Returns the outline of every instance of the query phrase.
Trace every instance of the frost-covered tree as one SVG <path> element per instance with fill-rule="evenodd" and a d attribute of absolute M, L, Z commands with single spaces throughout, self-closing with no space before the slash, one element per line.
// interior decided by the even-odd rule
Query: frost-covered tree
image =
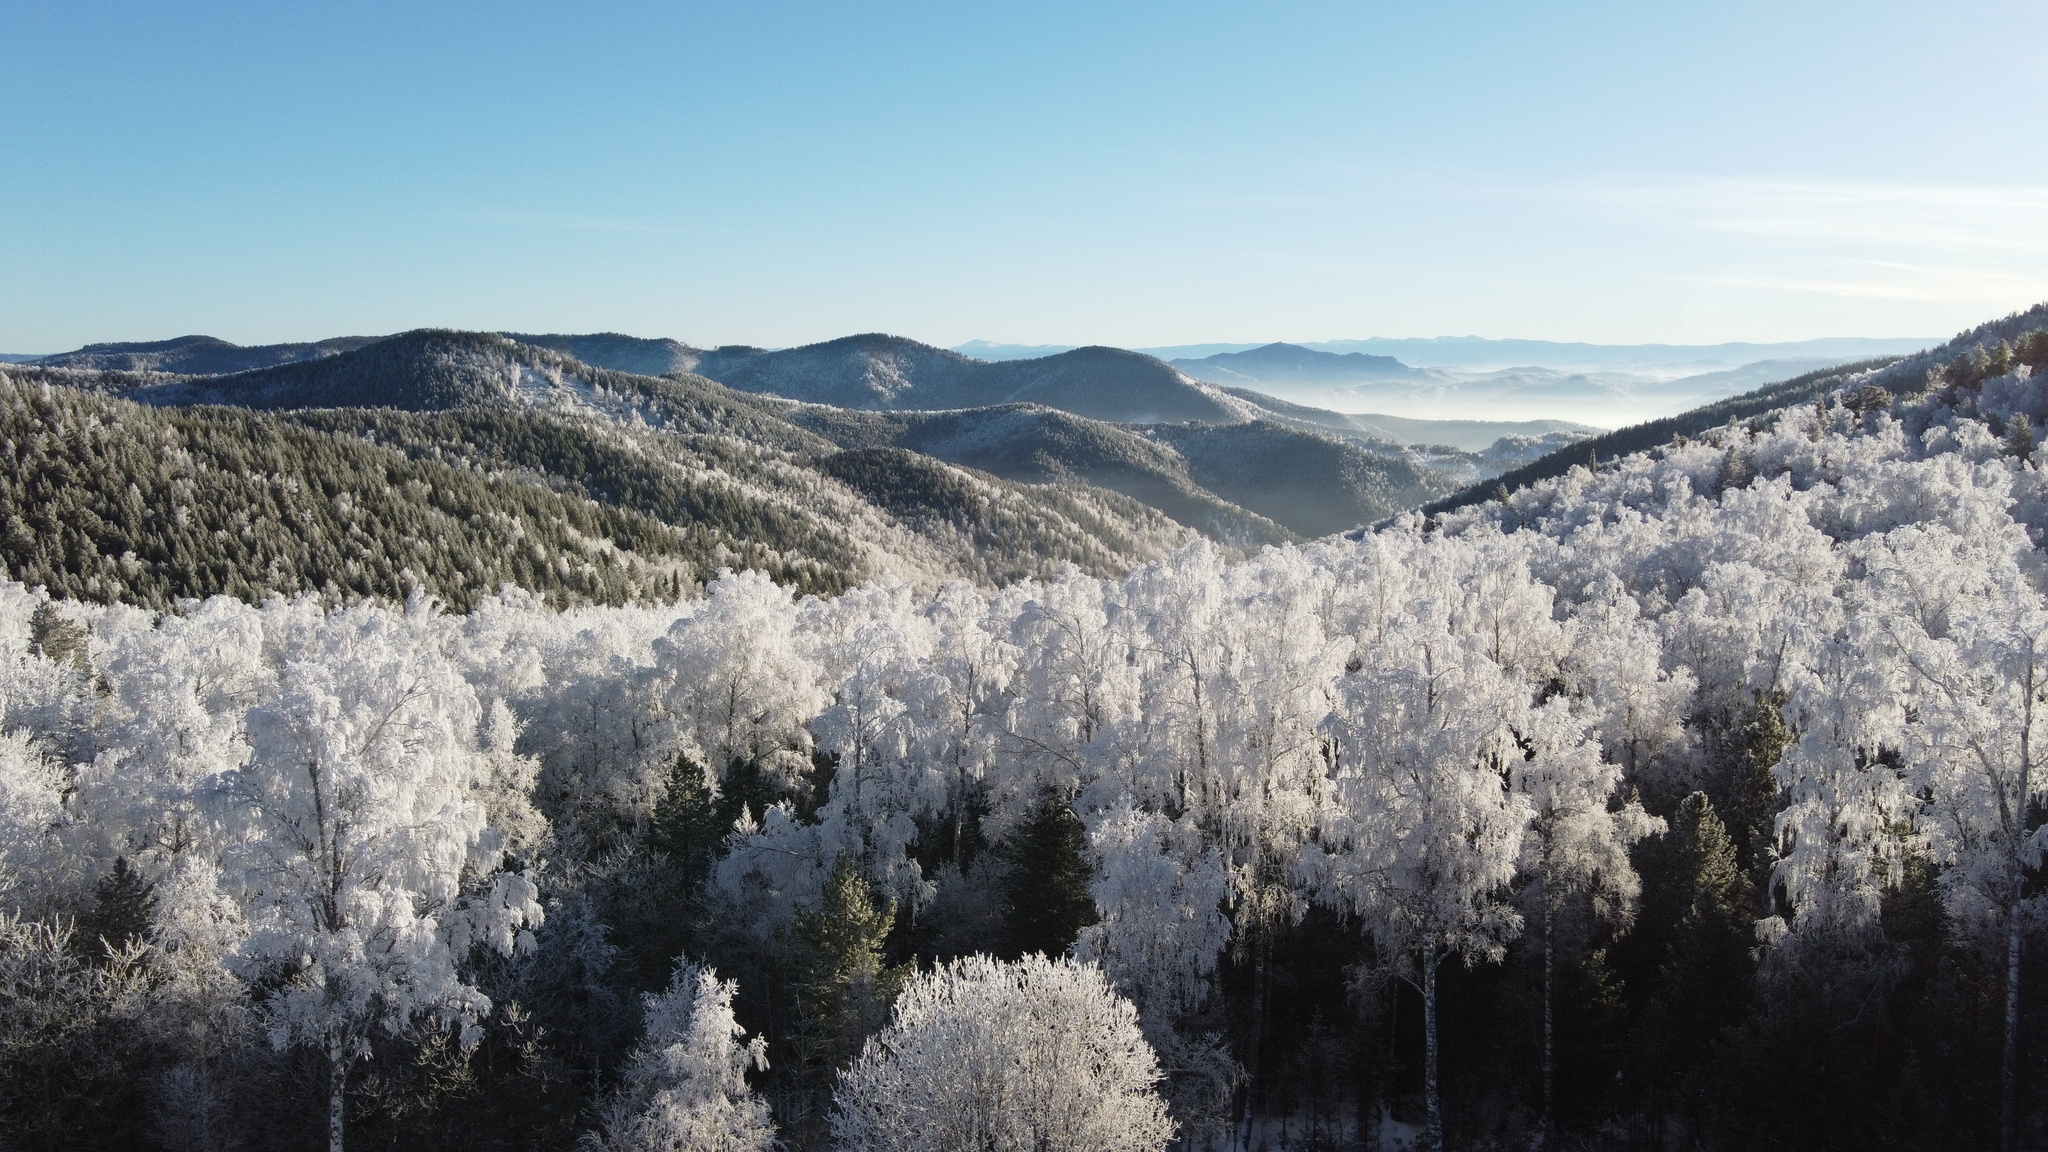
<path fill-rule="evenodd" d="M 1543 962 L 1542 1123 L 1546 1133 L 1554 1123 L 1555 1073 L 1556 921 L 1568 897 L 1589 894 L 1595 916 L 1611 922 L 1627 922 L 1640 895 L 1640 881 L 1629 859 L 1629 846 L 1664 827 L 1662 821 L 1648 815 L 1634 798 L 1618 799 L 1622 769 L 1606 759 L 1562 698 L 1528 710 L 1519 738 L 1524 754 L 1513 766 L 1513 789 L 1529 801 L 1530 820 L 1524 846 L 1523 872 L 1533 882 L 1535 903 L 1540 912 Z"/>
<path fill-rule="evenodd" d="M 218 819 L 228 830 L 224 883 L 245 907 L 249 931 L 234 960 L 247 979 L 270 988 L 264 1010 L 274 1043 L 314 1045 L 329 1063 L 329 1147 L 342 1149 L 346 1077 L 375 1027 L 394 1031 L 425 1017 L 470 1036 L 490 1002 L 462 973 L 473 947 L 511 953 L 541 916 L 534 886 L 525 876 L 503 871 L 504 839 L 488 824 L 485 791 L 495 767 L 478 739 L 479 709 L 473 692 L 439 650 L 432 607 L 419 603 L 402 614 L 367 606 L 329 612 L 302 602 L 271 608 L 269 645 L 276 654 L 276 695 L 248 713 L 249 763 L 220 777 L 211 799 Z"/>
<path fill-rule="evenodd" d="M 1340 681 L 1338 704 L 1328 723 L 1335 754 L 1334 800 L 1319 842 L 1321 857 L 1311 862 L 1324 899 L 1353 914 L 1418 987 L 1424 1008 L 1426 1136 L 1432 1150 L 1442 1150 L 1443 1132 L 1437 1081 L 1436 972 L 1446 957 L 1497 960 L 1523 925 L 1508 891 L 1524 853 L 1533 808 L 1530 796 L 1512 786 L 1515 767 L 1524 758 L 1515 727 L 1527 725 L 1531 691 L 1493 659 L 1487 633 L 1454 633 L 1445 608 L 1450 572 L 1424 570 L 1404 605 L 1353 658 L 1357 668 Z"/>
<path fill-rule="evenodd" d="M 52 877 L 60 868 L 61 846 L 55 837 L 62 819 L 62 801 L 66 782 L 61 765 L 51 764 L 25 732 L 0 734 L 0 912 L 18 912 L 25 905 L 38 904 L 57 886 Z"/>
<path fill-rule="evenodd" d="M 1033 954 L 1013 964 L 973 955 L 917 976 L 899 999 L 890 1025 L 868 1041 L 857 1061 L 841 1075 L 832 1125 L 837 1146 L 846 1152 L 1159 1152 L 1175 1133 L 1155 1086 L 1160 1078 L 1156 1059 L 1139 1028 L 1135 1011 L 1092 965 Z"/>
<path fill-rule="evenodd" d="M 2040 900 L 2029 883 L 2048 846 L 2048 824 L 2039 815 L 2048 793 L 2040 749 L 2048 745 L 2048 605 L 2015 561 L 2017 534 L 2007 535 L 2002 549 L 1934 528 L 1896 530 L 1864 552 L 1876 598 L 1869 627 L 1884 639 L 1874 655 L 1896 659 L 1906 681 L 1909 712 L 1898 733 L 1899 751 L 1914 792 L 1923 798 L 1919 825 L 1943 870 L 1940 883 L 1950 914 L 1963 924 L 1997 928 L 2004 937 L 2004 979 L 2001 1134 L 2008 1149 L 2017 1141 L 2021 965 L 2025 923 Z"/>
<path fill-rule="evenodd" d="M 768 1106 L 747 1084 L 748 1072 L 768 1068 L 765 1039 L 748 1039 L 732 1013 L 736 982 L 719 980 L 715 971 L 684 960 L 678 963 L 666 990 L 644 996 L 645 1035 L 625 1068 L 620 1089 L 601 1114 L 599 1132 L 587 1134 L 582 1145 L 591 1152 L 766 1152 L 776 1144 Z"/>
<path fill-rule="evenodd" d="M 709 586 L 707 598 L 691 615 L 679 621 L 653 646 L 658 699 L 674 723 L 673 744 L 659 749 L 662 765 L 676 749 L 723 775 L 735 762 L 763 764 L 779 772 L 785 764 L 803 765 L 812 739 L 804 724 L 830 702 L 819 682 L 821 671 L 799 642 L 799 608 L 790 590 L 776 585 L 763 572 L 723 573 Z"/>

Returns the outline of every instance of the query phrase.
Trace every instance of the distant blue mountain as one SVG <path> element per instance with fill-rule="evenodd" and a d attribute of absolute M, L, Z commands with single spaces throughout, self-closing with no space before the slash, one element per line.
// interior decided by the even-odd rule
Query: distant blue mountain
<path fill-rule="evenodd" d="M 1175 359 L 1171 364 L 1197 378 L 1220 384 L 1277 386 L 1291 388 L 1335 385 L 1384 380 L 1425 380 L 1435 378 L 1433 373 L 1418 370 L 1392 357 L 1359 353 L 1338 354 L 1286 343 L 1275 343 L 1243 351 L 1220 353 L 1197 359 Z"/>
<path fill-rule="evenodd" d="M 1423 339 L 1376 339 L 1306 342 L 1301 346 L 1331 353 L 1358 353 L 1393 357 L 1418 367 L 1486 370 L 1532 365 L 1551 368 L 1632 370 L 1681 369 L 1708 371 L 1767 360 L 1801 359 L 1842 361 L 1915 352 L 1942 342 L 1940 338 L 1827 338 L 1777 343 L 1732 342 L 1707 345 L 1651 344 L 1615 345 L 1466 336 Z"/>
<path fill-rule="evenodd" d="M 980 340 L 971 340 L 950 350 L 966 356 L 990 362 L 1039 358 L 1073 350 L 1077 345 L 1038 345 L 1003 343 Z"/>

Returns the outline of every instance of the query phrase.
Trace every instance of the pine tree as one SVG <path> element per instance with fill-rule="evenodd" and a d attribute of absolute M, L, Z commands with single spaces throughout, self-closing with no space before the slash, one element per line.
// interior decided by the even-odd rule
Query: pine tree
<path fill-rule="evenodd" d="M 72 939 L 72 944 L 93 959 L 122 953 L 148 933 L 153 920 L 156 903 L 154 885 L 129 865 L 126 857 L 117 857 L 112 869 L 95 885 L 93 907 L 80 920 Z"/>
<path fill-rule="evenodd" d="M 1774 770 L 1792 736 L 1782 717 L 1783 691 L 1752 693 L 1752 706 L 1742 725 L 1731 733 L 1726 746 L 1728 775 L 1727 826 L 1742 871 L 1754 888 L 1763 889 L 1775 860 L 1775 823 L 1785 804 Z"/>
<path fill-rule="evenodd" d="M 1049 787 L 1000 847 L 1005 868 L 1002 891 L 1006 924 L 1005 954 L 1012 959 L 1036 952 L 1052 958 L 1065 955 L 1081 931 L 1098 920 L 1089 887 L 1092 877 L 1086 856 L 1087 832 L 1065 796 Z"/>
<path fill-rule="evenodd" d="M 885 963 L 885 946 L 895 924 L 895 902 L 879 903 L 872 888 L 849 857 L 841 857 L 825 885 L 820 909 L 798 915 L 793 929 L 798 945 L 794 990 L 797 1018 L 792 1046 L 799 1079 L 813 1079 L 812 1087 L 823 1087 L 822 1079 L 851 1060 L 866 1037 L 882 1026 L 907 973 Z"/>
<path fill-rule="evenodd" d="M 668 856 L 680 869 L 686 891 L 692 889 L 706 877 L 731 828 L 732 818 L 712 792 L 706 771 L 688 756 L 678 755 L 671 764 L 662 796 L 655 806 L 649 825 L 648 841 Z"/>
<path fill-rule="evenodd" d="M 1667 890 L 1664 907 L 1671 916 L 1661 978 L 1682 1051 L 1702 1051 L 1724 1022 L 1739 1014 L 1748 997 L 1746 985 L 1752 971 L 1750 949 L 1754 934 L 1754 891 L 1741 866 L 1735 844 L 1706 794 L 1695 792 L 1680 804 L 1665 845 Z"/>

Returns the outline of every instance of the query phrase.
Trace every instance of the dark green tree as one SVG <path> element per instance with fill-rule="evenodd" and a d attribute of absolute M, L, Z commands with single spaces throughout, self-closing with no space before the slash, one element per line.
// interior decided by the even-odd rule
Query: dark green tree
<path fill-rule="evenodd" d="M 829 1089 L 830 1076 L 856 1056 L 864 1039 L 885 1024 L 908 970 L 887 964 L 885 949 L 897 916 L 894 901 L 881 901 L 850 856 L 840 858 L 825 885 L 819 910 L 798 914 L 793 929 L 796 956 L 792 984 L 796 1020 L 791 1043 L 797 1077 L 810 1089 Z"/>
<path fill-rule="evenodd" d="M 123 953 L 146 937 L 152 924 L 156 904 L 154 885 L 129 865 L 125 857 L 118 857 L 109 873 L 95 884 L 93 905 L 80 919 L 72 938 L 73 946 L 86 956 L 94 959 Z"/>
<path fill-rule="evenodd" d="M 1006 957 L 1012 959 L 1035 952 L 1055 957 L 1065 954 L 1083 929 L 1099 919 L 1089 888 L 1092 874 L 1086 858 L 1087 840 L 1084 826 L 1065 795 L 1049 787 L 999 846 L 1003 868 L 1002 899 L 1005 918 L 1004 945 Z"/>
<path fill-rule="evenodd" d="M 668 857 L 681 874 L 684 884 L 691 889 L 701 883 L 720 854 L 736 814 L 714 794 L 706 770 L 685 756 L 678 756 L 667 774 L 666 787 L 652 814 L 648 834 L 650 844 Z"/>
<path fill-rule="evenodd" d="M 1792 735 L 1782 719 L 1783 691 L 1753 692 L 1751 708 L 1725 740 L 1726 799 L 1720 807 L 1727 813 L 1727 830 L 1736 854 L 1738 865 L 1755 892 L 1768 892 L 1769 875 L 1775 861 L 1775 823 L 1785 804 L 1774 770 Z"/>

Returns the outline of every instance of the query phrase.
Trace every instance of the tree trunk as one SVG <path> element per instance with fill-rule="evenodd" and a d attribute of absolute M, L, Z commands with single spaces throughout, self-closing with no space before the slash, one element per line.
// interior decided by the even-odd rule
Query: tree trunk
<path fill-rule="evenodd" d="M 329 1108 L 329 1152 L 344 1152 L 344 1135 L 345 1081 L 348 1065 L 345 1043 L 341 1037 L 334 1037 L 329 1042 L 330 1075 Z"/>
<path fill-rule="evenodd" d="M 2023 682 L 2023 709 L 2020 733 L 2020 772 L 2013 813 L 2007 818 L 2012 825 L 2012 891 L 2008 914 L 2008 928 L 2001 1108 L 2001 1146 L 2004 1152 L 2013 1152 L 2017 1147 L 2017 1096 L 2019 1008 L 2022 943 L 2022 920 L 2025 898 L 2025 863 L 2022 847 L 2028 838 L 2028 813 L 2033 793 L 2031 743 L 2035 698 L 2036 665 L 2030 641 L 2027 666 Z"/>
<path fill-rule="evenodd" d="M 1254 1137 L 1257 1095 L 1260 1085 L 1262 1044 L 1266 1021 L 1267 953 L 1264 934 L 1261 928 L 1255 926 L 1253 931 L 1258 934 L 1253 946 L 1254 961 L 1251 1033 L 1246 1067 L 1245 1090 L 1240 1118 L 1241 1146 L 1250 1149 Z"/>
<path fill-rule="evenodd" d="M 1543 901 L 1543 1044 L 1541 1060 L 1542 1088 L 1542 1114 L 1538 1137 L 1538 1147 L 1548 1147 L 1554 1132 L 1554 1090 L 1555 1068 L 1554 1045 L 1554 923 L 1556 908 L 1550 889 L 1546 884 Z"/>
<path fill-rule="evenodd" d="M 2019 988 L 2022 946 L 2021 907 L 2016 900 L 2008 912 L 2008 930 L 2004 1019 L 2001 1114 L 2001 1147 L 2004 1152 L 2013 1152 L 2017 1147 L 2017 1052 L 2020 995 Z"/>
<path fill-rule="evenodd" d="M 1430 1152 L 1443 1152 L 1444 1143 L 1438 1084 L 1438 1035 L 1436 989 L 1436 976 L 1438 957 L 1433 933 L 1426 935 L 1421 966 L 1425 1039 L 1425 1066 L 1424 1073 L 1426 1136 L 1426 1146 Z"/>

